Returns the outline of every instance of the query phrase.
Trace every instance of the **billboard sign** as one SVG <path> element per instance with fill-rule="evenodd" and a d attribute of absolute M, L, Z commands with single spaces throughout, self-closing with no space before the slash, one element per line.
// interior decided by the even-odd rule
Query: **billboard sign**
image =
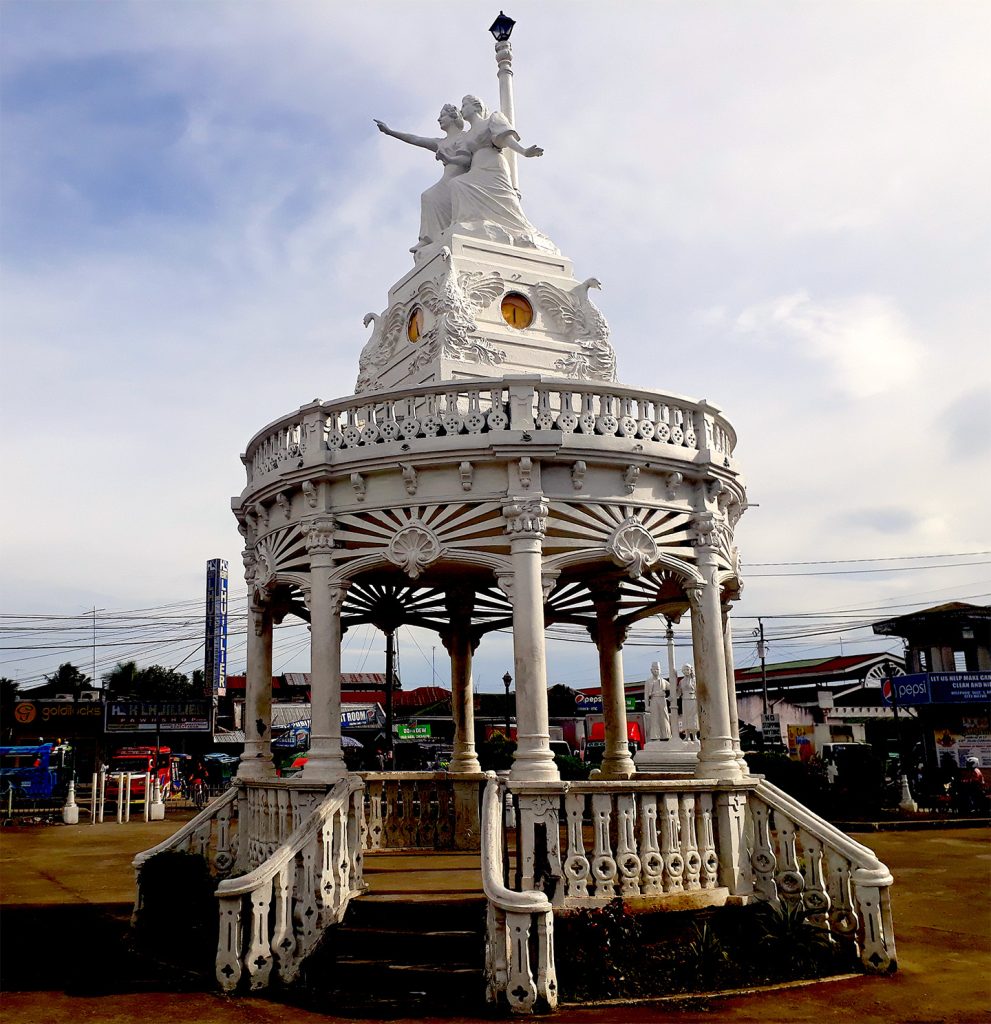
<path fill-rule="evenodd" d="M 422 723 L 424 724 L 397 725 L 396 730 L 398 739 L 402 741 L 414 741 L 428 739 L 432 739 L 432 728 L 430 723 Z"/>
<path fill-rule="evenodd" d="M 591 695 L 579 692 L 575 696 L 577 709 L 591 713 L 601 713 L 603 708 L 601 695 Z"/>
<path fill-rule="evenodd" d="M 163 732 L 211 732 L 212 705 L 210 700 L 147 701 L 126 700 L 108 702 L 106 708 L 105 731 L 109 733 L 119 732 L 136 733 L 154 733 L 159 729 Z"/>
<path fill-rule="evenodd" d="M 380 724 L 377 706 L 341 710 L 341 724 L 343 728 L 352 727 L 374 726 Z"/>
<path fill-rule="evenodd" d="M 913 706 L 935 704 L 974 703 L 991 703 L 991 672 L 977 672 L 931 673 L 919 673 L 895 677 L 884 681 L 882 692 L 884 703 L 889 706 L 895 703 L 900 706 Z"/>
<path fill-rule="evenodd" d="M 226 690 L 228 623 L 228 561 L 221 559 L 211 559 L 207 563 L 204 672 L 205 680 L 205 697 L 225 696 Z"/>

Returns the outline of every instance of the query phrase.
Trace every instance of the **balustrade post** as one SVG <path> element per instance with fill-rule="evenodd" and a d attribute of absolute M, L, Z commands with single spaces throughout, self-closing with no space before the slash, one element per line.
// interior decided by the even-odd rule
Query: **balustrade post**
<path fill-rule="evenodd" d="M 747 795 L 745 791 L 730 790 L 718 793 L 716 800 L 716 811 L 718 826 L 719 862 L 719 883 L 728 888 L 731 895 L 737 896 L 750 895 L 753 891 L 753 874 L 744 840 L 745 832 Z"/>
<path fill-rule="evenodd" d="M 735 752 L 731 727 L 719 588 L 717 580 L 718 569 L 716 548 L 709 533 L 702 533 L 696 544 L 698 568 L 703 577 L 703 584 L 687 587 L 691 605 L 692 641 L 698 689 L 700 736 L 700 753 L 695 777 L 736 781 L 742 774 Z"/>
<path fill-rule="evenodd" d="M 548 507 L 540 496 L 513 499 L 503 510 L 507 522 L 506 531 L 511 536 L 512 579 L 500 578 L 500 585 L 509 592 L 513 608 L 514 665 L 516 680 L 517 727 L 517 746 L 510 778 L 514 781 L 558 781 L 559 775 L 550 747 L 547 694 L 542 575 L 542 544 Z"/>
<path fill-rule="evenodd" d="M 301 775 L 303 780 L 330 783 L 337 782 L 347 774 L 341 743 L 341 612 L 346 592 L 346 584 L 331 585 L 331 577 L 334 567 L 334 522 L 332 518 L 321 518 L 304 527 L 307 550 L 309 554 L 311 583 L 309 596 L 311 643 L 311 738 L 308 759 Z"/>
<path fill-rule="evenodd" d="M 603 778 L 631 778 L 637 771 L 629 751 L 622 650 L 625 631 L 616 621 L 619 604 L 619 585 L 614 581 L 597 584 L 592 594 L 596 612 L 596 624 L 593 637 L 599 652 L 599 664 L 605 737 L 605 747 L 599 774 Z"/>
<path fill-rule="evenodd" d="M 531 431 L 535 429 L 534 410 L 535 388 L 540 383 L 540 377 L 536 375 L 523 374 L 521 375 L 505 375 L 504 380 L 509 392 L 509 429 L 516 431 Z"/>

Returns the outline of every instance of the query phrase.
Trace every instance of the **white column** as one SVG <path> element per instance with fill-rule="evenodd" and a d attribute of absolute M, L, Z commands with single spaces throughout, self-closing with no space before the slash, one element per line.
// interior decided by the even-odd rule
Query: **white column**
<path fill-rule="evenodd" d="M 732 641 L 731 606 L 730 602 L 724 602 L 721 607 L 723 631 L 724 659 L 726 678 L 729 715 L 734 754 L 742 771 L 749 772 L 748 767 L 744 757 L 740 740 L 739 723 L 735 677 L 735 665 L 732 647 Z"/>
<path fill-rule="evenodd" d="M 698 568 L 703 577 L 703 585 L 687 588 L 691 604 L 692 640 L 697 679 L 701 746 L 696 778 L 738 779 L 741 772 L 735 753 L 730 719 L 723 632 L 715 546 L 700 543 L 696 548 Z"/>
<path fill-rule="evenodd" d="M 542 572 L 542 540 L 548 508 L 541 498 L 519 498 L 503 508 L 507 521 L 507 532 L 511 537 L 511 554 L 513 574 L 509 587 L 513 608 L 514 665 L 516 682 L 517 747 L 510 778 L 515 781 L 559 781 L 559 775 L 550 747 L 544 631 Z"/>
<path fill-rule="evenodd" d="M 256 593 L 249 607 L 247 638 L 247 667 L 244 717 L 245 749 L 241 756 L 238 774 L 239 778 L 266 779 L 275 777 L 271 751 L 272 655 L 272 636 L 273 622 L 270 608 L 259 600 Z"/>
<path fill-rule="evenodd" d="M 616 622 L 619 600 L 618 584 L 606 585 L 600 584 L 592 591 L 596 612 L 596 627 L 593 635 L 599 654 L 600 683 L 602 696 L 605 739 L 605 747 L 599 775 L 605 778 L 629 778 L 635 774 L 636 769 L 629 751 L 622 650 L 625 631 Z"/>
<path fill-rule="evenodd" d="M 334 566 L 334 523 L 332 519 L 321 519 L 305 527 L 306 543 L 310 558 L 311 587 L 309 597 L 311 644 L 311 736 L 307 762 L 301 774 L 302 780 L 318 782 L 336 782 L 347 774 L 341 746 L 341 612 L 347 587 L 340 584 L 331 586 L 330 579 Z"/>
<path fill-rule="evenodd" d="M 472 655 L 476 645 L 470 632 L 471 614 L 475 596 L 471 590 L 459 588 L 446 593 L 446 602 L 450 620 L 450 629 L 442 635 L 442 640 L 450 655 L 452 692 L 452 715 L 454 722 L 454 739 L 450 773 L 477 773 L 481 771 L 474 742 L 474 704 L 472 674 Z"/>

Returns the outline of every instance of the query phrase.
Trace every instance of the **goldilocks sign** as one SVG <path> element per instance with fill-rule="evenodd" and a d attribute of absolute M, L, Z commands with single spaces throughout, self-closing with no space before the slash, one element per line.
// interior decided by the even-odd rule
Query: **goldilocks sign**
<path fill-rule="evenodd" d="M 103 724 L 103 705 L 99 702 L 82 702 L 43 700 L 20 700 L 15 703 L 13 714 L 13 731 L 18 736 L 39 736 L 59 734 L 100 734 Z"/>

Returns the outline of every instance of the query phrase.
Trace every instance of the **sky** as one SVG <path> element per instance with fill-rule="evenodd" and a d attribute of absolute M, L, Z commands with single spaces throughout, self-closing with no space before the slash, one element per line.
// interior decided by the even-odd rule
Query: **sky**
<path fill-rule="evenodd" d="M 514 0 L 516 127 L 546 154 L 520 167 L 526 213 L 574 261 L 576 275 L 604 283 L 595 300 L 610 322 L 621 381 L 709 399 L 734 423 L 752 507 L 736 528 L 747 583 L 736 613 L 737 664 L 756 660 L 751 631 L 763 617 L 772 661 L 899 648 L 862 624 L 945 601 L 991 599 L 991 300 L 991 133 L 991 76 L 986 51 L 991 9 L 983 2 L 585 2 Z M 232 572 L 231 673 L 244 669 L 242 548 L 229 501 L 245 484 L 239 454 L 261 426 L 307 402 L 350 394 L 366 333 L 361 316 L 385 308 L 388 287 L 410 268 L 421 193 L 438 175 L 430 155 L 377 133 L 372 118 L 417 134 L 433 134 L 439 107 L 471 91 L 498 106 L 490 24 L 498 8 L 472 0 L 390 3 L 1 0 L 0 5 L 0 403 L 4 496 L 0 511 L 0 673 L 30 685 L 68 659 L 99 676 L 119 660 L 200 667 L 205 560 L 228 558 Z M 403 685 L 448 682 L 444 650 L 429 633 L 400 631 Z M 595 685 L 596 650 L 573 639 L 548 641 L 549 681 Z M 511 662 L 511 637 L 490 635 L 476 654 L 476 687 L 494 691 Z M 382 638 L 363 628 L 347 633 L 344 670 L 382 670 Z M 626 645 L 626 678 L 642 679 L 658 654 L 659 624 L 647 623 Z M 277 636 L 275 670 L 307 670 L 306 628 L 294 625 Z"/>

